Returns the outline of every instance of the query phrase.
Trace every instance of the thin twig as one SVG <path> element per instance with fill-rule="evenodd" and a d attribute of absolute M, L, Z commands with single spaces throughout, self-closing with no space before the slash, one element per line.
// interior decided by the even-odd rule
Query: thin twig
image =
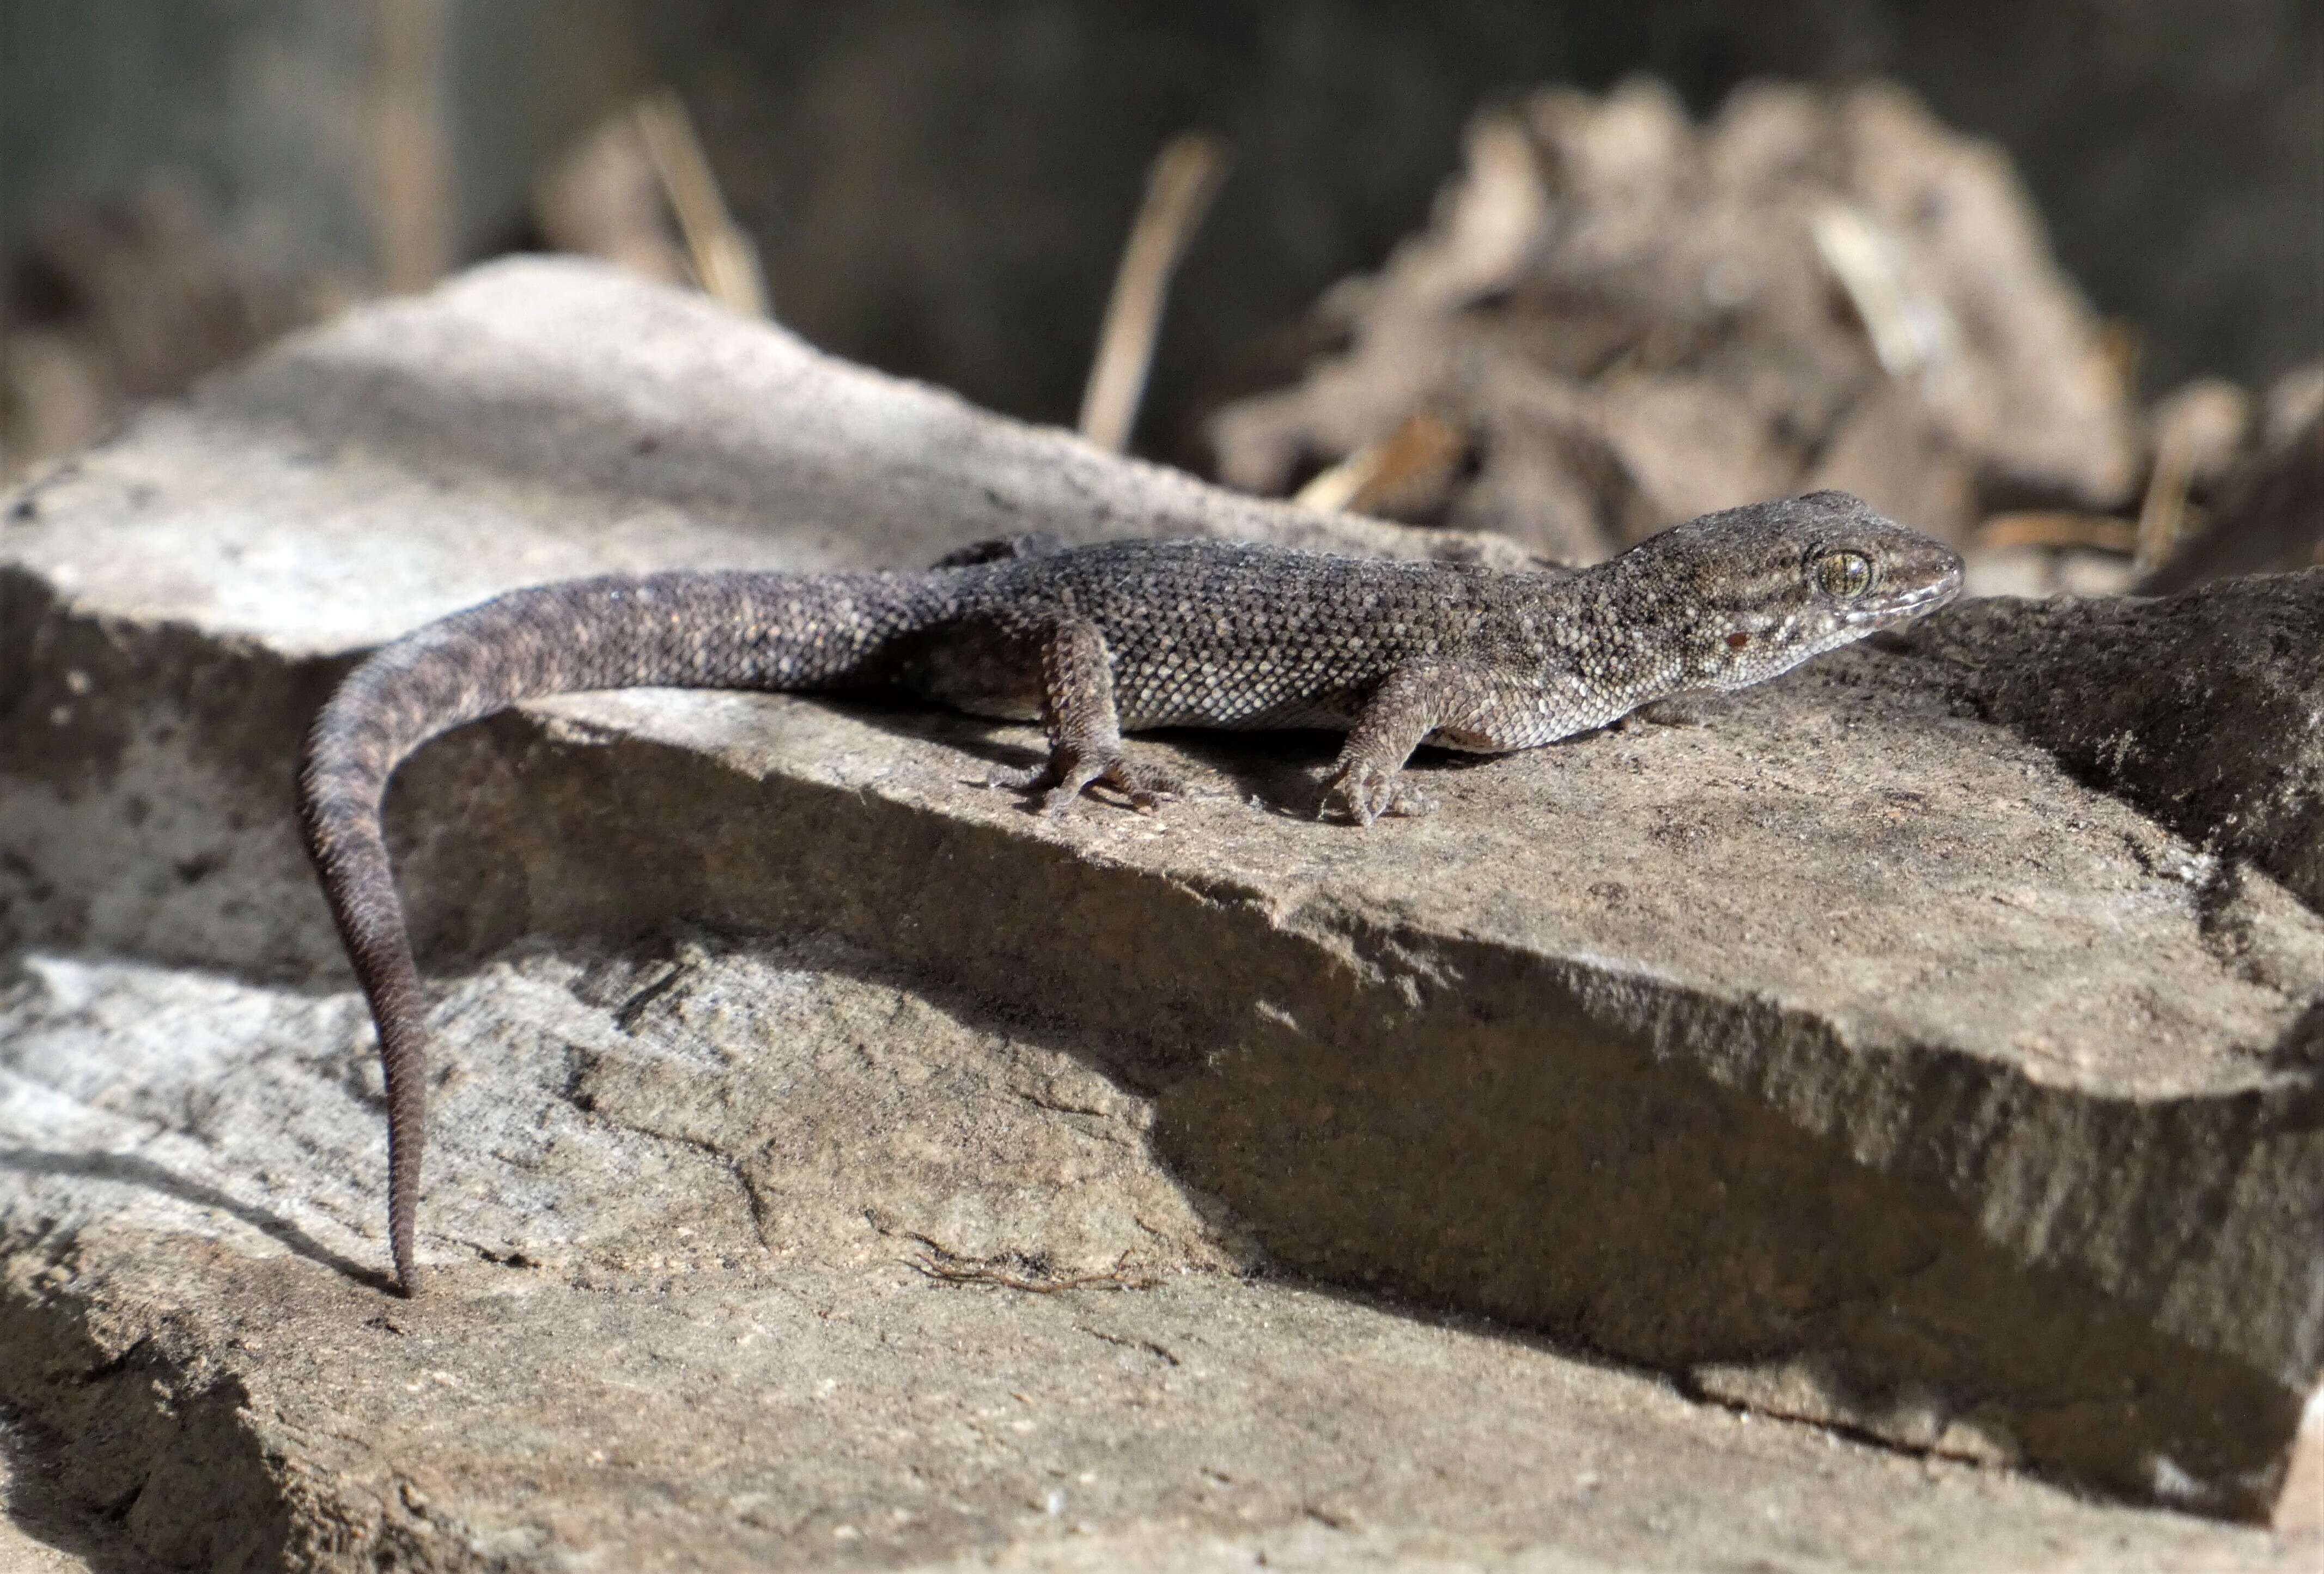
<path fill-rule="evenodd" d="M 677 232 L 667 189 L 632 106 L 595 126 L 567 151 L 536 183 L 533 212 L 543 239 L 555 250 L 600 257 L 642 277 L 680 287 L 694 282 L 693 268 Z"/>
<path fill-rule="evenodd" d="M 1150 167 L 1145 198 L 1122 253 L 1086 388 L 1078 424 L 1083 436 L 1115 452 L 1126 448 L 1149 371 L 1172 274 L 1207 212 L 1229 166 L 1229 150 L 1223 140 L 1206 133 L 1185 133 L 1175 138 L 1161 150 Z"/>
<path fill-rule="evenodd" d="M 770 304 L 755 246 L 731 216 L 687 111 L 674 91 L 663 90 L 641 104 L 635 113 L 639 130 L 678 222 L 696 277 L 705 292 L 741 316 L 767 317 Z"/>
<path fill-rule="evenodd" d="M 1447 477 L 1468 452 L 1468 440 L 1462 433 L 1432 412 L 1421 411 L 1407 418 L 1385 437 L 1360 449 L 1315 475 L 1294 496 L 1297 504 L 1322 511 L 1361 511 L 1411 488 L 1421 479 Z"/>
<path fill-rule="evenodd" d="M 2151 474 L 2137 521 L 2133 562 L 2134 571 L 2143 577 L 2168 559 L 2187 531 L 2189 497 L 2194 476 L 2195 443 L 2187 427 L 2165 423 L 2158 442 Z"/>

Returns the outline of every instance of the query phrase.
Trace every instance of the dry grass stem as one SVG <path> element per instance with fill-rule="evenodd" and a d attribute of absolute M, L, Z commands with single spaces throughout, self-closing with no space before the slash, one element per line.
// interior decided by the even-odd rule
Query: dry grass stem
<path fill-rule="evenodd" d="M 1406 419 L 1384 439 L 1361 449 L 1312 478 L 1294 497 L 1300 505 L 1323 511 L 1360 511 L 1378 506 L 1382 500 L 1423 488 L 1438 491 L 1468 453 L 1469 441 L 1462 433 L 1435 414 L 1421 411 Z"/>
<path fill-rule="evenodd" d="M 1144 391 L 1173 272 L 1206 214 L 1229 167 L 1229 150 L 1223 140 L 1206 133 L 1186 133 L 1170 141 L 1150 166 L 1145 198 L 1123 251 L 1084 394 L 1078 426 L 1084 437 L 1115 452 L 1126 448 Z"/>
<path fill-rule="evenodd" d="M 1848 295 L 1868 333 L 1877 359 L 1890 376 L 1902 379 L 1944 359 L 1954 334 L 1950 317 L 1940 301 L 1908 287 L 1900 247 L 1887 230 L 1860 207 L 1835 201 L 1823 207 L 1811 219 L 1810 229 L 1819 253 Z"/>
<path fill-rule="evenodd" d="M 2166 427 L 2159 437 L 2153 468 L 2136 526 L 2134 569 L 2142 575 L 2152 572 L 2170 557 L 2181 540 L 2189 533 L 2189 497 L 2195 474 L 2193 442 L 2182 428 Z"/>
<path fill-rule="evenodd" d="M 675 93 L 666 90 L 644 101 L 635 112 L 638 128 L 677 220 L 695 276 L 705 292 L 738 314 L 761 318 L 769 315 L 770 304 L 755 246 L 731 217 L 687 113 Z"/>

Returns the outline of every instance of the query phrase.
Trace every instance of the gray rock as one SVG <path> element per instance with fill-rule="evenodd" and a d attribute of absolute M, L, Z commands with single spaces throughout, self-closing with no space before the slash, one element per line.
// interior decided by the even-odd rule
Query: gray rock
<path fill-rule="evenodd" d="M 768 1561 L 935 1566 L 1003 1555 L 1049 1567 L 1463 1560 L 1535 1567 L 2296 1566 L 2307 1542 L 2074 1501 L 1988 1465 L 2011 1461 L 2143 1499 L 2292 1524 L 2324 1450 L 2301 1420 L 2323 1353 L 2324 1149 L 2311 1043 L 2324 991 L 2324 921 L 2270 877 L 2084 782 L 2014 728 L 1963 713 L 1959 664 L 1936 648 L 1849 653 L 1739 697 L 1708 729 L 1636 729 L 1434 775 L 1438 815 L 1361 833 L 1305 817 L 1329 741 L 1164 739 L 1208 791 L 1162 816 L 1031 817 L 982 778 L 1036 751 L 1027 730 L 779 696 L 650 693 L 560 698 L 447 738 L 406 770 L 389 813 L 442 1040 L 422 1244 L 442 1293 L 415 1305 L 381 1295 L 383 1141 L 366 1026 L 288 824 L 295 738 L 352 650 L 508 584 L 647 564 L 908 564 L 1003 532 L 1222 531 L 1416 552 L 1447 542 L 1244 501 L 819 358 L 783 335 L 579 266 L 520 263 L 296 340 L 0 509 L 0 1395 L 67 1449 L 59 1478 L 119 1517 L 149 1554 L 218 1566 L 733 1566 Z M 1577 1346 L 1674 1372 L 1696 1394 L 1928 1450 L 1924 1461 L 1731 1413 L 1575 1355 Z"/>
<path fill-rule="evenodd" d="M 1978 711 L 2049 750 L 2082 778 L 2126 799 L 2190 842 L 2231 860 L 2214 877 L 2223 890 L 2239 879 L 2234 863 L 2248 861 L 2324 911 L 2324 567 L 2221 581 L 2163 600 L 2126 598 L 1966 603 L 1904 641 L 1951 667 L 1955 683 Z"/>
<path fill-rule="evenodd" d="M 426 1302 L 386 1299 L 372 1281 L 376 1090 L 353 999 L 137 962 L 27 953 L 10 992 L 0 1111 L 0 1385 L 48 1425 L 58 1478 L 111 1511 L 126 1553 L 196 1568 L 637 1569 L 824 1567 L 1162 1569 L 1470 1566 L 1593 1570 L 1728 1567 L 1741 1551 L 1808 1569 L 2292 1569 L 2300 1545 L 2260 1531 L 2079 1501 L 2008 1473 L 1908 1456 L 1684 1398 L 1667 1385 L 1474 1321 L 1216 1269 L 1250 1253 L 1208 1201 L 1174 1183 L 1151 1145 L 1152 1106 L 1064 1046 L 890 980 L 879 960 L 837 943 L 724 939 L 680 932 L 621 950 L 523 943 L 479 965 L 449 990 L 431 1209 L 441 1271 Z"/>

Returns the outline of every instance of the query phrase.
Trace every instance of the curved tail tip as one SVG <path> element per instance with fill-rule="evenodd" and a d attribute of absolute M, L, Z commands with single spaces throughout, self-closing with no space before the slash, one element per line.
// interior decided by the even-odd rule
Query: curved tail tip
<path fill-rule="evenodd" d="M 416 1260 L 416 1255 L 409 1242 L 397 1242 L 392 1252 L 393 1266 L 393 1289 L 396 1293 L 407 1301 L 419 1299 L 425 1288 L 426 1275 Z"/>

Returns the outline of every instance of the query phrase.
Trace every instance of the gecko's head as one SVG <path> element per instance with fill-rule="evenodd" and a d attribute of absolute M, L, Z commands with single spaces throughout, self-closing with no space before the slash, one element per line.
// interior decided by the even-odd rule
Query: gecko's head
<path fill-rule="evenodd" d="M 1681 654 L 1690 687 L 1738 688 L 1774 676 L 1809 658 L 1931 611 L 1954 598 L 1961 585 L 1962 560 L 1943 543 L 1887 520 L 1849 493 L 1830 491 L 1703 516 L 1652 538 L 1625 556 L 1646 571 L 1632 582 L 1647 593 L 1667 584 L 1692 613 L 1671 620 L 1684 631 Z"/>

